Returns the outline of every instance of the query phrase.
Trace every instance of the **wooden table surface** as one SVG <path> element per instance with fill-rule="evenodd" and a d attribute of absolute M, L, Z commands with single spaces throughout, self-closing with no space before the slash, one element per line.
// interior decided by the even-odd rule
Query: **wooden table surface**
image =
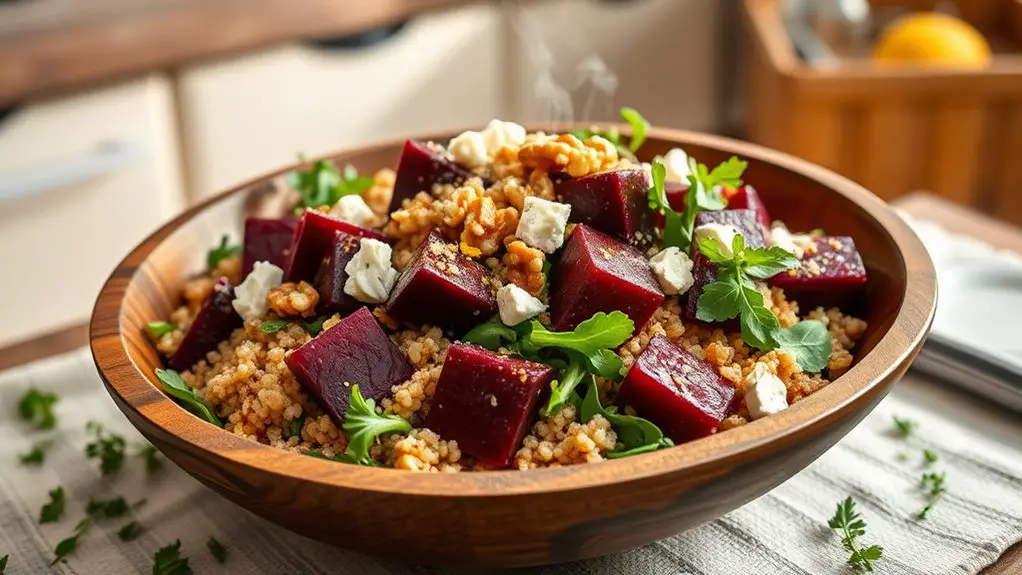
<path fill-rule="evenodd" d="M 913 216 L 936 223 L 955 233 L 972 236 L 998 248 L 1011 250 L 1022 254 L 1022 230 L 928 194 L 914 194 L 900 199 L 894 204 Z M 0 371 L 50 356 L 62 354 L 87 344 L 87 325 L 83 324 L 70 327 L 63 331 L 0 349 Z M 1022 541 L 1012 547 L 996 562 L 983 571 L 981 575 L 1022 575 Z"/>

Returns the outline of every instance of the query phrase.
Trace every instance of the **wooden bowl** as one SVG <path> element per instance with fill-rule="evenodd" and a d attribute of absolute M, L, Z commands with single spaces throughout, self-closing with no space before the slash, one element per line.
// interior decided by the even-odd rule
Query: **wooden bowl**
<path fill-rule="evenodd" d="M 91 321 L 91 345 L 95 361 L 111 396 L 135 427 L 168 457 L 200 481 L 246 509 L 301 534 L 342 547 L 427 564 L 519 566 L 571 561 L 633 548 L 718 518 L 777 486 L 815 460 L 867 415 L 901 376 L 921 346 L 935 311 L 936 287 L 934 267 L 920 241 L 889 207 L 862 187 L 823 168 L 765 148 L 728 139 L 682 131 L 654 129 L 642 151 L 647 158 L 679 145 L 710 166 L 735 154 L 751 161 L 745 180 L 757 187 L 773 214 L 797 229 L 825 228 L 829 234 L 853 236 L 869 271 L 868 298 L 860 312 L 870 325 L 856 352 L 856 365 L 830 385 L 779 414 L 719 434 L 665 450 L 593 464 L 531 471 L 429 474 L 348 465 L 295 454 L 243 439 L 192 416 L 161 393 L 154 371 L 162 362 L 143 332 L 146 322 L 164 318 L 176 307 L 183 281 L 204 266 L 205 252 L 226 232 L 239 239 L 246 215 L 281 215 L 285 209 L 285 192 L 269 183 L 292 167 L 242 185 L 184 213 L 141 242 L 114 271 L 100 293 Z M 364 173 L 397 163 L 400 141 L 340 153 L 332 156 L 340 165 L 351 163 Z"/>

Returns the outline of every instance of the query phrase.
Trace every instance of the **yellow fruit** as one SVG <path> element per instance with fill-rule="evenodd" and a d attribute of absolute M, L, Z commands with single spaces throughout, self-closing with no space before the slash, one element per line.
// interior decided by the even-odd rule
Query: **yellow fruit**
<path fill-rule="evenodd" d="M 917 13 L 898 20 L 886 29 L 874 48 L 873 55 L 875 61 L 882 64 L 910 64 L 941 67 L 981 68 L 988 65 L 991 57 L 990 46 L 982 34 L 969 24 L 957 18 L 942 13 Z"/>

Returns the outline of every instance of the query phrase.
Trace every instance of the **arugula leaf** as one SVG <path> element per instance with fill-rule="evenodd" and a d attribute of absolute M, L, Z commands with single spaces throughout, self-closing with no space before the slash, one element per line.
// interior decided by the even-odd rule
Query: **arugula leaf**
<path fill-rule="evenodd" d="M 91 527 L 92 523 L 91 518 L 87 517 L 79 522 L 75 527 L 72 535 L 60 541 L 55 548 L 55 557 L 51 564 L 51 566 L 63 559 L 76 549 L 79 539 L 87 533 Z"/>
<path fill-rule="evenodd" d="M 29 388 L 19 401 L 18 410 L 20 418 L 40 430 L 51 429 L 56 425 L 56 418 L 53 411 L 53 406 L 60 400 L 55 394 L 41 391 L 35 388 Z"/>
<path fill-rule="evenodd" d="M 269 334 L 273 334 L 288 326 L 288 320 L 279 319 L 270 319 L 263 322 L 259 325 L 258 330 L 263 333 Z"/>
<path fill-rule="evenodd" d="M 221 564 L 225 563 L 226 559 L 226 549 L 218 540 L 211 536 L 206 543 L 207 548 L 216 561 Z"/>
<path fill-rule="evenodd" d="M 100 460 L 100 468 L 102 476 L 107 476 L 117 472 L 122 468 L 125 455 L 126 440 L 121 436 L 110 432 L 97 422 L 90 422 L 86 425 L 86 429 L 95 435 L 95 439 L 86 445 L 85 451 L 87 458 Z"/>
<path fill-rule="evenodd" d="M 207 269 L 211 271 L 216 269 L 220 261 L 226 259 L 240 255 L 242 250 L 241 245 L 229 245 L 229 236 L 223 235 L 221 239 L 220 245 L 210 250 L 207 255 Z"/>
<path fill-rule="evenodd" d="M 127 542 L 134 540 L 141 534 L 142 529 L 140 524 L 136 521 L 131 521 L 120 528 L 118 532 L 118 536 L 122 541 Z"/>
<path fill-rule="evenodd" d="M 287 177 L 288 185 L 301 194 L 300 208 L 315 208 L 326 205 L 333 205 L 342 197 L 349 195 L 359 195 L 373 186 L 373 179 L 369 177 L 359 177 L 357 170 L 351 165 L 346 165 L 342 174 L 332 162 L 327 160 L 316 161 L 306 172 L 301 170 L 290 173 Z M 304 161 L 303 157 L 299 154 L 299 159 Z"/>
<path fill-rule="evenodd" d="M 832 350 L 831 338 L 826 328 L 821 322 L 814 320 L 804 320 L 792 326 L 776 330 L 773 335 L 779 349 L 793 354 L 802 370 L 811 373 L 821 372 L 828 364 Z"/>
<path fill-rule="evenodd" d="M 59 486 L 49 492 L 49 502 L 44 505 L 41 510 L 39 524 L 58 522 L 63 514 L 65 507 L 65 494 L 63 488 Z"/>
<path fill-rule="evenodd" d="M 318 335 L 322 331 L 324 322 L 328 318 L 325 316 L 320 316 L 310 321 L 303 321 L 303 324 L 306 330 L 310 335 L 314 337 Z"/>
<path fill-rule="evenodd" d="M 470 329 L 461 339 L 462 342 L 476 344 L 491 350 L 495 350 L 506 345 L 515 343 L 518 339 L 518 333 L 513 329 L 506 326 L 498 320 L 479 324 Z"/>
<path fill-rule="evenodd" d="M 588 423 L 596 414 L 604 417 L 610 422 L 618 436 L 618 442 L 614 450 L 607 454 L 607 458 L 619 458 L 673 446 L 673 442 L 664 436 L 661 430 L 654 424 L 646 419 L 635 416 L 618 414 L 614 407 L 605 408 L 600 404 L 596 382 L 591 374 L 587 374 L 585 378 L 587 382 L 588 388 L 582 402 L 580 417 L 581 423 Z"/>
<path fill-rule="evenodd" d="M 174 544 L 166 546 L 158 550 L 154 557 L 154 563 L 152 571 L 152 575 L 192 575 L 193 572 L 189 565 L 189 559 L 181 556 L 180 552 L 181 544 L 180 540 L 176 540 Z"/>
<path fill-rule="evenodd" d="M 620 358 L 610 350 L 621 345 L 631 336 L 634 329 L 634 322 L 626 315 L 618 310 L 610 313 L 598 312 L 589 319 L 582 322 L 571 332 L 550 332 L 540 322 L 533 320 L 526 338 L 530 346 L 537 348 L 553 347 L 578 352 L 584 356 L 589 370 L 605 378 L 618 379 L 622 376 L 621 372 L 623 364 Z"/>
<path fill-rule="evenodd" d="M 377 413 L 375 403 L 373 399 L 366 400 L 361 394 L 356 384 L 351 387 L 351 398 L 342 427 L 347 432 L 349 442 L 344 454 L 346 458 L 359 465 L 376 465 L 375 460 L 369 455 L 369 450 L 376 438 L 385 433 L 406 433 L 412 429 L 411 423 L 397 415 L 385 415 Z"/>
<path fill-rule="evenodd" d="M 31 450 L 18 456 L 22 464 L 27 465 L 40 465 L 44 462 L 46 451 L 52 446 L 53 442 L 52 440 L 47 440 L 36 443 L 32 446 Z"/>
<path fill-rule="evenodd" d="M 561 372 L 558 379 L 551 382 L 551 395 L 546 406 L 541 412 L 543 416 L 550 417 L 557 413 L 568 403 L 572 402 L 573 396 L 577 394 L 575 390 L 586 374 L 583 364 L 584 360 L 577 354 L 569 352 L 569 363 Z"/>
<path fill-rule="evenodd" d="M 622 107 L 619 112 L 621 116 L 630 126 L 632 130 L 632 135 L 629 143 L 628 148 L 633 154 L 637 152 L 645 141 L 647 133 L 651 126 L 649 122 L 636 110 L 630 107 Z"/>
<path fill-rule="evenodd" d="M 903 438 L 909 437 L 915 430 L 918 426 L 917 422 L 912 420 L 900 418 L 896 415 L 892 416 L 893 420 L 895 433 Z"/>
<path fill-rule="evenodd" d="M 158 450 L 151 444 L 145 442 L 137 445 L 138 449 L 134 455 L 140 457 L 144 460 L 147 473 L 151 475 L 158 471 L 163 466 L 164 460 Z"/>
<path fill-rule="evenodd" d="M 146 328 L 153 337 L 157 339 L 168 333 L 175 331 L 177 328 L 173 325 L 164 321 L 154 321 L 146 323 Z"/>
<path fill-rule="evenodd" d="M 846 551 L 850 553 L 847 564 L 855 570 L 864 570 L 868 572 L 873 572 L 873 562 L 877 561 L 882 558 L 883 548 L 877 544 L 863 548 L 858 544 L 857 539 L 865 534 L 866 525 L 855 509 L 855 503 L 851 496 L 838 503 L 835 514 L 828 522 L 828 526 L 832 529 L 840 532 L 842 536 L 842 544 Z"/>
<path fill-rule="evenodd" d="M 928 499 L 927 503 L 924 508 L 917 512 L 916 517 L 919 521 L 926 518 L 928 514 L 946 491 L 945 482 L 945 472 L 938 473 L 933 472 L 922 474 L 920 486 L 925 490 L 928 489 L 927 495 Z"/>
<path fill-rule="evenodd" d="M 629 124 L 632 130 L 632 136 L 627 146 L 622 142 L 621 135 L 616 127 L 610 127 L 602 130 L 590 128 L 584 128 L 573 130 L 570 134 L 583 141 L 593 136 L 599 136 L 613 144 L 621 156 L 635 161 L 635 154 L 645 141 L 650 124 L 637 110 L 629 107 L 622 107 L 619 111 L 620 117 Z"/>
<path fill-rule="evenodd" d="M 223 427 L 222 423 L 201 397 L 190 387 L 176 371 L 157 368 L 155 373 L 161 382 L 166 393 L 181 403 L 194 414 L 219 427 Z"/>
<path fill-rule="evenodd" d="M 287 437 L 301 437 L 301 432 L 303 428 L 305 420 L 305 416 L 303 415 L 297 418 L 293 419 L 290 423 L 287 429 Z"/>

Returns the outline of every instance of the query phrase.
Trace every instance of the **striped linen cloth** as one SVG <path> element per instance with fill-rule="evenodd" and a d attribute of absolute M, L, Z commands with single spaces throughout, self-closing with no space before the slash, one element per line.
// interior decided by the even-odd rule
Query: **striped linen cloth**
<path fill-rule="evenodd" d="M 698 574 L 812 574 L 849 573 L 838 536 L 825 526 L 838 501 L 852 494 L 868 526 L 865 544 L 883 544 L 884 556 L 877 564 L 877 572 L 896 574 L 976 574 L 1022 537 L 1022 420 L 954 390 L 909 375 L 860 426 L 814 464 L 768 494 L 712 523 L 630 552 L 577 563 L 525 571 L 555 574 L 611 573 Z M 130 502 L 146 497 L 148 503 L 131 512 L 144 528 L 139 538 L 127 544 L 118 539 L 117 530 L 130 519 L 102 520 L 83 538 L 76 553 L 51 569 L 58 573 L 119 575 L 151 572 L 155 550 L 179 539 L 196 573 L 278 574 L 289 573 L 341 574 L 442 573 L 446 571 L 410 566 L 331 548 L 281 529 L 231 504 L 169 463 L 154 477 L 147 477 L 142 462 L 131 457 L 116 479 L 101 479 L 95 461 L 84 458 L 85 422 L 95 419 L 133 439 L 138 437 L 104 391 L 87 350 L 82 350 L 0 373 L 0 556 L 10 554 L 6 575 L 49 573 L 55 545 L 72 531 L 89 499 L 123 496 Z M 13 416 L 19 396 L 31 385 L 60 394 L 58 429 L 50 433 L 30 432 Z M 947 492 L 924 522 L 912 518 L 924 504 L 919 477 L 928 469 L 946 472 Z M 62 485 L 67 495 L 67 508 L 60 523 L 38 525 L 39 513 L 49 490 Z M 20 465 L 15 458 L 38 440 L 51 437 L 55 440 L 44 465 L 34 469 Z M 918 431 L 905 441 L 892 433 L 892 414 L 918 421 Z M 227 565 L 216 564 L 204 545 L 212 535 L 228 549 Z M 923 466 L 922 448 L 932 448 L 940 457 L 929 469 Z"/>

